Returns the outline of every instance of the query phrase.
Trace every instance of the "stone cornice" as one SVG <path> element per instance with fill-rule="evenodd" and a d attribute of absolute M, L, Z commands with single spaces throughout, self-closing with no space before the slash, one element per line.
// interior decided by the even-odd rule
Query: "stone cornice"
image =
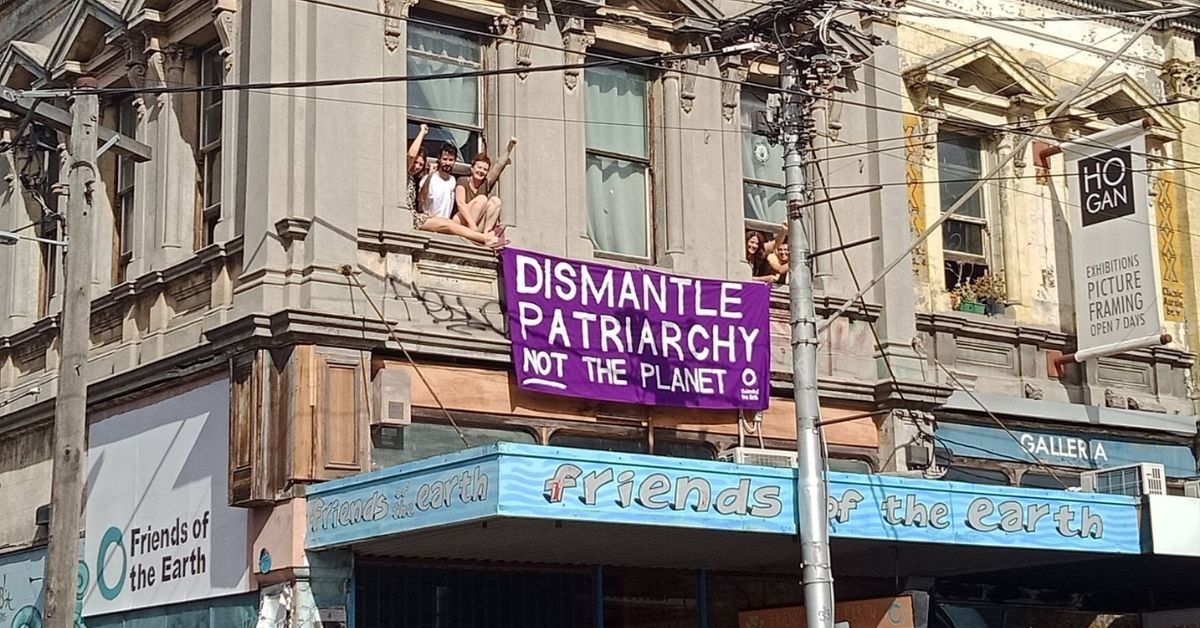
<path fill-rule="evenodd" d="M 984 318 L 954 313 L 917 313 L 917 327 L 919 331 L 930 333 L 947 333 L 961 337 L 970 337 L 1015 345 L 1032 344 L 1039 348 L 1067 352 L 1075 349 L 1074 337 L 1064 332 L 1035 327 L 1017 325 L 1000 318 Z M 1166 347 L 1157 347 L 1123 353 L 1122 359 L 1142 362 L 1165 363 L 1177 368 L 1187 368 L 1195 363 L 1196 355 L 1187 351 Z"/>

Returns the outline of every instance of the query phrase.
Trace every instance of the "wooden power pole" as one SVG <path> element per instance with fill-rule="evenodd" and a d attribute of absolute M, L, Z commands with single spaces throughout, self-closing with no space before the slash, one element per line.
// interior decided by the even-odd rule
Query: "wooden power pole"
<path fill-rule="evenodd" d="M 77 80 L 76 88 L 86 90 L 73 95 L 68 179 L 69 187 L 66 220 L 67 246 L 65 266 L 63 307 L 60 331 L 61 354 L 56 398 L 50 533 L 46 569 L 45 628 L 74 628 L 78 585 L 77 579 L 82 521 L 86 450 L 87 367 L 90 336 L 92 257 L 90 249 L 94 240 L 94 209 L 92 191 L 98 176 L 96 165 L 99 107 L 97 94 L 89 91 L 98 87 L 95 79 L 84 77 Z"/>

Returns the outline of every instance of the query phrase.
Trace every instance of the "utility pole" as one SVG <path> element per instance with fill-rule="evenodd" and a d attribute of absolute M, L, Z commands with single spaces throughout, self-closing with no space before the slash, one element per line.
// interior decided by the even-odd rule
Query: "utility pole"
<path fill-rule="evenodd" d="M 808 226 L 804 223 L 804 208 L 807 198 L 804 172 L 811 134 L 810 97 L 802 95 L 801 70 L 792 50 L 779 50 L 780 80 L 782 104 L 779 118 L 784 155 L 788 231 L 791 259 L 789 266 L 789 293 L 794 397 L 796 417 L 798 465 L 797 492 L 797 520 L 801 551 L 806 619 L 809 628 L 833 628 L 834 601 L 828 526 L 824 451 L 820 429 L 820 404 L 817 386 L 817 324 L 814 301 L 812 247 Z"/>
<path fill-rule="evenodd" d="M 69 187 L 66 222 L 68 246 L 65 258 L 64 294 L 60 333 L 61 352 L 55 410 L 55 425 L 50 532 L 46 571 L 45 628 L 74 628 L 77 602 L 77 579 L 85 477 L 87 385 L 86 374 L 90 336 L 92 258 L 89 246 L 94 240 L 92 189 L 97 176 L 95 164 L 97 150 L 98 116 L 98 95 L 87 92 L 98 87 L 94 78 L 80 77 L 74 86 L 84 91 L 73 96 L 68 179 Z"/>

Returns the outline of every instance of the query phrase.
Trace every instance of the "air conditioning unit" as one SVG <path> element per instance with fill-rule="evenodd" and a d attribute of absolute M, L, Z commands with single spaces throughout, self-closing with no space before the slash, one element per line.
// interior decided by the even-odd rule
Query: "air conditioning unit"
<path fill-rule="evenodd" d="M 732 447 L 719 455 L 718 460 L 740 464 L 786 468 L 797 468 L 798 460 L 797 453 L 792 451 L 745 447 Z"/>
<path fill-rule="evenodd" d="M 1200 479 L 1195 479 L 1191 480 L 1185 481 L 1184 486 L 1184 492 L 1185 496 L 1195 498 L 1200 498 Z"/>
<path fill-rule="evenodd" d="M 1081 484 L 1080 489 L 1084 492 L 1114 494 L 1134 496 L 1147 495 L 1166 495 L 1166 478 L 1164 465 L 1155 463 L 1141 463 L 1084 472 L 1080 475 Z"/>
<path fill-rule="evenodd" d="M 411 424 L 411 382 L 408 373 L 402 370 L 384 368 L 377 372 L 372 382 L 372 404 L 370 410 L 370 426 L 401 427 Z"/>

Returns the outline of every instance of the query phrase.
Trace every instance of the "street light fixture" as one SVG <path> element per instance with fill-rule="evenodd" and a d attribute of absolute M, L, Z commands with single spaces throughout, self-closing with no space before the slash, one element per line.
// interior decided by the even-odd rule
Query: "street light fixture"
<path fill-rule="evenodd" d="M 26 236 L 13 232 L 0 230 L 0 245 L 14 245 L 20 240 L 32 241 L 57 246 L 67 247 L 68 242 L 65 240 L 57 240 L 31 236 Z"/>

